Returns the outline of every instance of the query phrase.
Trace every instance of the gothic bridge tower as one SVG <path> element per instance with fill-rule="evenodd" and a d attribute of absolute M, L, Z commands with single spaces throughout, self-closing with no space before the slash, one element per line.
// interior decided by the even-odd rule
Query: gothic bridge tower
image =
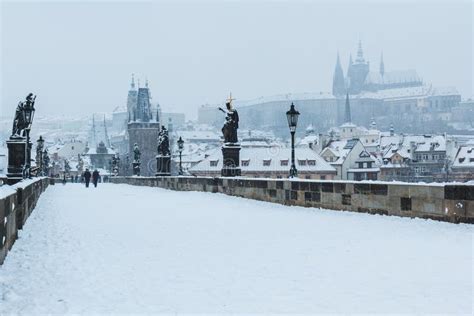
<path fill-rule="evenodd" d="M 147 80 L 145 88 L 138 87 L 138 91 L 136 91 L 136 102 L 132 96 L 130 99 L 130 91 L 128 102 L 130 100 L 128 129 L 129 143 L 129 153 L 133 153 L 134 144 L 137 143 L 140 151 L 141 151 L 141 159 L 140 174 L 144 176 L 154 176 L 156 172 L 156 160 L 158 141 L 158 134 L 160 130 L 160 124 L 158 115 L 153 116 L 150 99 L 151 97 Z M 132 88 L 134 88 L 134 83 L 132 80 Z"/>

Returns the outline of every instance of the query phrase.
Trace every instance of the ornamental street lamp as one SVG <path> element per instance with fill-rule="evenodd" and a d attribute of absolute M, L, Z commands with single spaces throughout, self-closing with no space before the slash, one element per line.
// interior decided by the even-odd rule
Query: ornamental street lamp
<path fill-rule="evenodd" d="M 182 164 L 182 152 L 184 148 L 184 141 L 183 141 L 181 136 L 180 136 L 177 142 L 178 146 L 179 156 L 179 175 L 183 175 Z"/>
<path fill-rule="evenodd" d="M 286 112 L 286 114 L 290 131 L 291 135 L 291 166 L 290 171 L 289 178 L 292 178 L 297 176 L 297 170 L 295 164 L 295 150 L 294 146 L 295 138 L 295 133 L 297 125 L 299 113 L 295 108 L 293 103 L 292 103 L 289 111 Z"/>
<path fill-rule="evenodd" d="M 44 144 L 44 140 L 41 135 L 37 141 L 36 153 L 37 151 L 36 159 L 38 171 L 40 176 L 43 176 L 43 152 Z"/>
<path fill-rule="evenodd" d="M 45 176 L 50 176 L 49 173 L 49 165 L 50 161 L 47 149 L 44 149 L 43 153 L 42 154 L 43 159 L 42 162 L 42 168 L 41 173 Z"/>

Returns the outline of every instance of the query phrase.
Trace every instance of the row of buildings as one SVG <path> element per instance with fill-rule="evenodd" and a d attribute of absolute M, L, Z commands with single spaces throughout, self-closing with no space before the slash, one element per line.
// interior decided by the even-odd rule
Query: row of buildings
<path fill-rule="evenodd" d="M 374 180 L 418 182 L 470 181 L 474 176 L 474 137 L 467 135 L 405 134 L 396 132 L 393 124 L 386 133 L 379 130 L 374 117 L 368 128 L 356 125 L 352 121 L 351 103 L 347 94 L 344 109 L 344 123 L 337 127 L 330 128 L 326 133 L 317 133 L 313 126 L 309 125 L 297 142 L 295 163 L 301 178 L 312 179 Z M 288 176 L 290 165 L 290 150 L 287 143 L 270 139 L 243 136 L 242 141 L 241 166 L 243 175 L 253 177 L 269 177 L 280 178 Z M 219 148 L 215 148 L 206 154 L 203 160 L 196 162 L 188 168 L 188 173 L 195 175 L 217 176 L 223 162 Z"/>

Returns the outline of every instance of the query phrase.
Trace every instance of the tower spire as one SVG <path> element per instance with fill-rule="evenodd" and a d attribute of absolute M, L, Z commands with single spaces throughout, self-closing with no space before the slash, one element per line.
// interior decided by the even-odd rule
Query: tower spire
<path fill-rule="evenodd" d="M 334 72 L 333 79 L 333 84 L 332 91 L 333 95 L 337 96 L 338 95 L 343 95 L 345 90 L 345 84 L 343 71 L 341 66 L 339 52 L 337 54 L 337 59 Z"/>
<path fill-rule="evenodd" d="M 360 38 L 359 41 L 357 55 L 356 62 L 361 63 L 365 62 L 363 55 L 362 44 Z"/>
<path fill-rule="evenodd" d="M 345 110 L 345 118 L 344 123 L 351 123 L 352 121 L 351 117 L 351 113 L 349 99 L 349 94 L 348 91 L 346 95 Z"/>
<path fill-rule="evenodd" d="M 379 71 L 382 77 L 383 75 L 384 77 L 385 70 L 383 58 L 383 52 L 381 52 L 380 70 Z"/>
<path fill-rule="evenodd" d="M 134 74 L 132 73 L 131 88 L 131 90 L 135 90 L 135 83 Z"/>
<path fill-rule="evenodd" d="M 96 147 L 97 145 L 96 131 L 95 124 L 95 118 L 93 113 L 92 121 L 93 137 L 93 142 L 94 142 L 93 146 Z"/>
<path fill-rule="evenodd" d="M 110 147 L 110 140 L 108 136 L 106 123 L 105 114 L 104 114 L 103 118 L 104 130 L 105 138 L 107 147 L 111 148 Z"/>

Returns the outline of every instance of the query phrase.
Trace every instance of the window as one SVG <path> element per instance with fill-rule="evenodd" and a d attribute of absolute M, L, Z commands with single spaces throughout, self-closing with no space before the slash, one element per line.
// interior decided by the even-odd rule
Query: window
<path fill-rule="evenodd" d="M 311 176 L 310 175 L 306 175 L 305 178 L 306 179 L 311 179 Z"/>
<path fill-rule="evenodd" d="M 320 178 L 321 180 L 325 180 L 326 178 L 326 176 L 325 175 L 321 175 Z"/>
<path fill-rule="evenodd" d="M 407 197 L 401 197 L 400 200 L 401 210 L 404 211 L 411 211 L 412 204 L 411 202 L 411 198 Z"/>
<path fill-rule="evenodd" d="M 359 162 L 358 164 L 358 168 L 362 169 L 363 167 L 363 162 Z"/>
<path fill-rule="evenodd" d="M 311 166 L 315 166 L 316 165 L 316 161 L 314 160 L 308 160 L 308 165 Z"/>
<path fill-rule="evenodd" d="M 469 160 L 470 162 L 474 162 L 474 158 L 470 158 Z"/>
<path fill-rule="evenodd" d="M 367 168 L 372 168 L 372 162 L 367 162 Z"/>
<path fill-rule="evenodd" d="M 306 160 L 298 160 L 298 164 L 302 166 L 306 166 L 307 162 Z"/>
<path fill-rule="evenodd" d="M 272 159 L 264 159 L 263 162 L 263 166 L 270 166 L 271 160 Z"/>
<path fill-rule="evenodd" d="M 242 160 L 241 163 L 242 166 L 249 166 L 249 164 L 250 160 L 248 159 L 246 160 Z"/>
<path fill-rule="evenodd" d="M 216 167 L 218 164 L 218 160 L 211 160 L 210 163 L 211 168 L 212 167 Z"/>
<path fill-rule="evenodd" d="M 282 166 L 288 166 L 288 160 L 282 160 L 280 161 L 281 165 Z"/>

